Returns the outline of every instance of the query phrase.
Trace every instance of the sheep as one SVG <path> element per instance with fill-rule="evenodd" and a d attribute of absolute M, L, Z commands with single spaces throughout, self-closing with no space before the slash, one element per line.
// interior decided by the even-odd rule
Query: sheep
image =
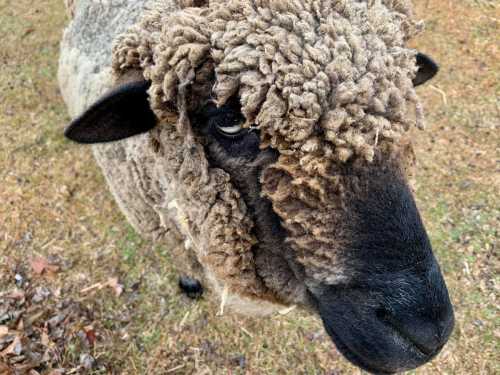
<path fill-rule="evenodd" d="M 451 334 L 455 320 L 448 292 L 407 181 L 414 161 L 409 129 L 424 126 L 424 114 L 414 88 L 436 75 L 437 66 L 432 59 L 405 46 L 408 40 L 423 28 L 414 18 L 411 5 L 407 0 L 296 0 L 292 1 L 258 0 L 203 1 L 137 0 L 119 4 L 79 0 L 62 42 L 59 76 L 61 90 L 73 120 L 64 134 L 76 142 L 94 144 L 91 148 L 122 211 L 138 232 L 171 249 L 181 271 L 197 279 L 184 279 L 181 284 L 197 294 L 200 280 L 221 300 L 221 307 L 252 316 L 266 315 L 293 304 L 319 315 L 330 338 L 349 361 L 370 372 L 391 373 L 415 368 L 437 356 Z"/>

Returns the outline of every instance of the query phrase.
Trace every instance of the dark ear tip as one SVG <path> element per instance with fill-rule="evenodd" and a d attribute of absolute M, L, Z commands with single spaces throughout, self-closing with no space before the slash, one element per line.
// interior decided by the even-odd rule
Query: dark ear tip
<path fill-rule="evenodd" d="M 439 71 L 439 67 L 437 63 L 431 58 L 425 54 L 418 52 L 416 56 L 416 64 L 418 68 L 417 74 L 413 81 L 413 86 L 418 86 L 428 81 L 434 77 Z"/>
<path fill-rule="evenodd" d="M 66 128 L 64 131 L 64 136 L 71 141 L 80 142 L 78 138 L 75 133 L 74 128 L 75 130 L 74 122 L 71 122 Z"/>
<path fill-rule="evenodd" d="M 92 143 L 94 143 L 90 141 L 86 141 L 84 136 L 78 132 L 79 126 L 79 121 L 78 123 L 79 118 L 77 118 L 68 125 L 64 131 L 64 136 L 68 139 L 74 142 L 79 143 L 85 144 Z"/>
<path fill-rule="evenodd" d="M 89 144 L 111 142 L 120 140 L 149 131 L 157 125 L 157 119 L 153 111 L 151 110 L 147 91 L 150 86 L 150 81 L 140 80 L 123 84 L 111 90 L 92 105 L 79 116 L 72 121 L 64 131 L 64 137 L 78 143 Z"/>
<path fill-rule="evenodd" d="M 439 66 L 436 61 L 427 55 L 420 52 L 418 52 L 416 57 L 418 66 L 424 66 L 424 65 L 434 72 L 434 76 L 439 70 Z"/>

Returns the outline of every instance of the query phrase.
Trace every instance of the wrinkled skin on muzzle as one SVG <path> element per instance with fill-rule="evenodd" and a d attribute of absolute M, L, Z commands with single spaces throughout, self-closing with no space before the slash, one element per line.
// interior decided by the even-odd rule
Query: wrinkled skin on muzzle
<path fill-rule="evenodd" d="M 448 339 L 453 327 L 453 313 L 446 288 L 435 259 L 431 258 L 414 267 L 404 271 L 369 277 L 370 284 L 361 282 L 355 286 L 326 286 L 316 289 L 317 307 L 326 330 L 340 351 L 352 362 L 368 371 L 376 373 L 393 373 L 415 368 L 432 359 L 437 355 Z"/>

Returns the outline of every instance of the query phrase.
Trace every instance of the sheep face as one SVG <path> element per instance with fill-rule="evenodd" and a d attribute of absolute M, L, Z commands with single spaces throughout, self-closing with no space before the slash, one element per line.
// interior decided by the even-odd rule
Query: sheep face
<path fill-rule="evenodd" d="M 255 223 L 254 231 L 258 241 L 253 250 L 259 275 L 269 289 L 285 301 L 298 296 L 319 313 L 329 334 L 341 352 L 354 363 L 368 371 L 390 373 L 416 367 L 436 356 L 446 342 L 452 330 L 454 319 L 448 293 L 405 176 L 401 161 L 408 157 L 400 150 L 385 150 L 378 153 L 372 162 L 360 160 L 340 164 L 333 168 L 328 180 L 331 190 L 325 193 L 329 198 L 322 201 L 311 191 L 303 195 L 291 188 L 294 183 L 292 176 L 274 169 L 280 154 L 269 148 L 260 150 L 258 130 L 249 130 L 238 127 L 244 120 L 237 105 L 231 104 L 218 108 L 210 105 L 196 121 L 205 140 L 210 164 L 228 172 L 247 205 Z M 307 217 L 306 223 L 322 222 L 308 233 L 298 216 Z"/>
<path fill-rule="evenodd" d="M 209 164 L 228 173 L 234 186 L 240 193 L 254 224 L 253 231 L 256 241 L 252 249 L 256 271 L 266 290 L 283 303 L 299 303 L 317 312 L 321 317 L 327 331 L 341 352 L 354 363 L 369 371 L 390 373 L 416 367 L 436 355 L 449 337 L 453 324 L 453 314 L 447 291 L 410 190 L 406 182 L 404 163 L 412 152 L 408 147 L 387 147 L 380 150 L 370 162 L 362 158 L 336 164 L 330 168 L 323 198 L 316 196 L 314 190 L 294 190 L 292 177 L 279 168 L 280 153 L 270 147 L 262 148 L 259 130 L 241 127 L 244 120 L 238 100 L 231 100 L 221 108 L 211 103 L 190 114 L 195 134 L 203 145 Z M 80 141 L 92 141 L 83 137 L 95 137 L 96 130 L 81 127 L 87 115 L 93 118 L 104 108 L 110 109 L 107 101 L 125 94 L 124 108 L 111 108 L 113 118 L 124 117 L 132 122 L 129 129 L 126 121 L 119 121 L 119 134 L 109 127 L 103 127 L 99 136 L 112 140 L 128 136 L 133 131 L 141 132 L 149 129 L 155 122 L 146 105 L 146 90 L 149 84 L 127 84 L 98 103 L 68 129 L 67 135 Z M 303 223 L 316 224 L 309 232 Z M 141 127 L 133 127 L 138 122 Z"/>
<path fill-rule="evenodd" d="M 149 131 L 147 136 L 133 137 L 124 144 L 125 160 L 133 166 L 130 173 L 147 198 L 150 208 L 185 237 L 187 251 L 194 252 L 215 292 L 255 301 L 258 311 L 262 301 L 285 304 L 299 304 L 318 313 L 334 343 L 349 360 L 370 372 L 389 373 L 414 368 L 433 358 L 447 341 L 453 326 L 453 313 L 446 288 L 406 180 L 412 156 L 406 133 L 412 125 L 410 109 L 415 109 L 417 126 L 423 118 L 413 86 L 424 82 L 435 74 L 436 66 L 430 59 L 403 46 L 417 28 L 406 2 L 395 0 L 367 1 L 284 1 L 252 1 L 210 2 L 209 8 L 188 8 L 172 14 L 155 8 L 137 25 L 117 40 L 112 61 L 118 87 L 72 123 L 65 135 L 77 141 L 91 143 L 118 140 Z M 136 78 L 127 84 L 121 83 L 130 72 Z"/>

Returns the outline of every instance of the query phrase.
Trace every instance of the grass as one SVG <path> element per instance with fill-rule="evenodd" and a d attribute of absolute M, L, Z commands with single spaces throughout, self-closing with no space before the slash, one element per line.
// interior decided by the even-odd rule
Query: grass
<path fill-rule="evenodd" d="M 103 179 L 87 148 L 67 143 L 62 136 L 62 129 L 68 119 L 56 82 L 58 45 L 66 19 L 61 0 L 0 0 L 0 182 L 0 292 L 12 290 L 16 274 L 21 274 L 31 286 L 44 285 L 57 292 L 53 302 L 73 301 L 77 313 L 67 332 L 68 341 L 52 367 L 84 372 L 79 366 L 81 354 L 86 353 L 97 359 L 97 366 L 86 372 L 98 374 L 360 374 L 334 350 L 317 319 L 298 312 L 262 320 L 216 315 L 217 306 L 208 299 L 195 303 L 178 294 L 177 273 L 170 264 L 168 251 L 139 238 L 125 221 L 107 190 Z M 500 225 L 499 127 L 500 123 L 500 13 L 495 1 L 416 1 L 418 14 L 427 20 L 427 30 L 413 45 L 440 62 L 442 69 L 435 81 L 419 89 L 428 113 L 428 129 L 414 134 L 419 169 L 415 181 L 418 202 L 448 284 L 456 312 L 457 322 L 452 339 L 437 359 L 412 373 L 419 374 L 500 374 L 498 355 L 500 335 L 498 307 L 499 276 L 498 241 Z M 28 264 L 35 256 L 55 258 L 60 269 L 56 274 L 35 275 Z M 84 295 L 81 290 L 111 277 L 118 277 L 125 290 L 119 297 L 108 287 Z M 80 336 L 90 325 L 97 338 L 93 346 L 85 345 Z"/>

